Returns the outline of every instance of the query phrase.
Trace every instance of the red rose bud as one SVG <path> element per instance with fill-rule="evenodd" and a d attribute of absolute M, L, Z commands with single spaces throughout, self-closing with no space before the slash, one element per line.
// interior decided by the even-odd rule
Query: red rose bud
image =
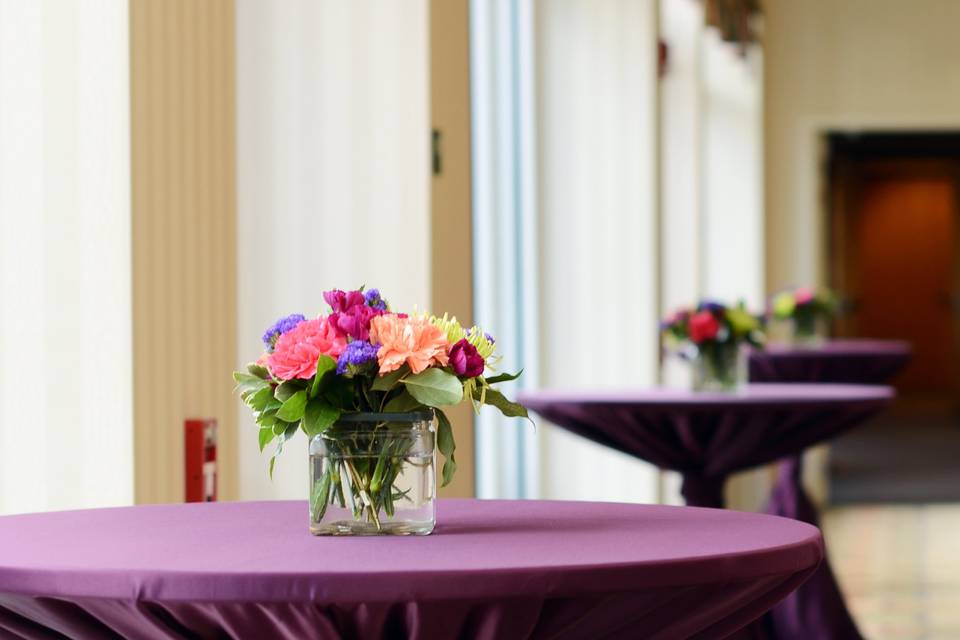
<path fill-rule="evenodd" d="M 478 352 L 476 348 L 465 339 L 461 339 L 450 348 L 449 355 L 449 362 L 455 373 L 459 376 L 473 378 L 483 374 L 485 365 L 484 359 Z"/>
<path fill-rule="evenodd" d="M 699 344 L 716 337 L 720 328 L 719 322 L 711 312 L 707 311 L 702 311 L 692 315 L 689 320 L 689 332 L 690 338 L 694 343 Z"/>

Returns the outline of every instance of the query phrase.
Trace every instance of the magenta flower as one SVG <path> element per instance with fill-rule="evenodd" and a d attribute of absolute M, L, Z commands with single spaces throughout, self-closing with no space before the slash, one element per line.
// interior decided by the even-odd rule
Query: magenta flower
<path fill-rule="evenodd" d="M 473 378 L 483 374 L 485 365 L 484 358 L 480 356 L 476 348 L 465 339 L 461 339 L 450 348 L 449 355 L 449 363 L 457 375 L 462 377 Z"/>
<path fill-rule="evenodd" d="M 336 289 L 323 293 L 324 300 L 329 304 L 333 313 L 347 312 L 354 307 L 365 304 L 365 300 L 363 292 L 358 290 L 354 291 L 346 292 Z"/>

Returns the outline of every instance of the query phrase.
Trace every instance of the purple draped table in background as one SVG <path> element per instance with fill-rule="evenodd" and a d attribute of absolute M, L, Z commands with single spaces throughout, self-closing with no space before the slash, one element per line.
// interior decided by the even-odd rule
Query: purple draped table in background
<path fill-rule="evenodd" d="M 265 502 L 164 505 L 0 517 L 0 630 L 19 638 L 147 639 L 162 638 L 417 638 L 422 639 L 493 638 L 724 638 L 737 631 L 786 596 L 811 575 L 823 557 L 822 539 L 816 527 L 784 518 L 696 508 L 574 502 L 440 500 L 436 532 L 426 537 L 315 538 L 308 534 L 306 502 Z"/>
<path fill-rule="evenodd" d="M 683 474 L 682 493 L 688 504 L 722 508 L 724 483 L 729 474 L 788 457 L 859 424 L 884 408 L 895 395 L 889 387 L 849 385 L 764 384 L 750 385 L 734 393 L 709 393 L 670 389 L 626 391 L 574 391 L 552 390 L 521 393 L 521 402 L 555 424 L 591 440 Z M 826 559 L 810 581 L 783 603 L 772 610 L 761 629 L 754 629 L 755 635 L 766 634 L 778 639 L 816 638 L 821 639 L 858 637 Z M 796 478 L 781 475 L 772 498 L 812 505 Z M 852 627 L 854 636 L 840 635 Z"/>
<path fill-rule="evenodd" d="M 749 358 L 749 380 L 755 383 L 835 383 L 858 384 L 883 384 L 888 382 L 908 364 L 913 352 L 908 342 L 900 341 L 861 339 L 829 340 L 820 345 L 799 347 L 771 344 L 763 351 L 752 351 Z"/>
<path fill-rule="evenodd" d="M 903 341 L 867 339 L 836 339 L 817 345 L 794 346 L 771 344 L 765 350 L 751 352 L 749 358 L 749 378 L 752 383 L 813 383 L 886 384 L 909 363 L 912 353 L 910 344 Z M 802 459 L 798 453 L 781 461 L 778 479 L 767 508 L 768 513 L 801 520 L 819 526 L 820 518 L 816 508 L 799 489 L 802 479 Z M 830 634 L 826 639 L 856 640 L 861 637 L 852 618 L 846 608 L 835 605 L 828 617 L 831 621 Z M 817 614 L 817 609 L 802 602 L 809 589 L 793 594 L 787 603 L 797 616 Z"/>

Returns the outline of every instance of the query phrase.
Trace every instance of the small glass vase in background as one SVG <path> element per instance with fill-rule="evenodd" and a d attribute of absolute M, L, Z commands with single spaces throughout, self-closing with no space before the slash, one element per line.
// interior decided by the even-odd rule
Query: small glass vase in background
<path fill-rule="evenodd" d="M 741 383 L 745 378 L 745 358 L 740 344 L 736 342 L 701 345 L 692 360 L 693 370 L 693 388 L 697 391 L 730 392 L 737 390 Z"/>
<path fill-rule="evenodd" d="M 432 411 L 408 413 L 367 413 L 347 414 L 325 432 L 310 441 L 310 531 L 315 535 L 428 535 L 435 526 L 436 465 L 436 442 Z"/>
<path fill-rule="evenodd" d="M 827 328 L 827 318 L 821 314 L 815 314 L 805 313 L 795 315 L 793 319 L 792 334 L 792 342 L 794 346 L 803 347 L 816 347 L 821 346 L 826 342 Z"/>

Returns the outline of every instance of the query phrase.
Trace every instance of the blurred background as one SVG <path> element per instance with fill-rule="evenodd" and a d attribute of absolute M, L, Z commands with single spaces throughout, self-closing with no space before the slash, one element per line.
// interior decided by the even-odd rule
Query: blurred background
<path fill-rule="evenodd" d="M 497 335 L 508 370 L 523 368 L 525 387 L 630 387 L 687 383 L 683 364 L 662 361 L 656 320 L 670 310 L 703 297 L 745 301 L 759 310 L 771 292 L 801 284 L 830 286 L 851 303 L 832 334 L 908 340 L 915 356 L 897 382 L 899 399 L 885 416 L 808 456 L 809 489 L 828 510 L 825 525 L 839 578 L 865 636 L 880 638 L 960 638 L 960 559 L 953 536 L 960 526 L 960 435 L 957 418 L 958 342 L 957 178 L 960 173 L 960 3 L 955 0 L 294 0 L 0 0 L 0 513 L 185 500 L 189 474 L 184 421 L 214 419 L 217 499 L 304 498 L 307 492 L 305 438 L 288 448 L 270 481 L 251 417 L 232 394 L 231 371 L 259 356 L 261 331 L 281 315 L 323 311 L 322 290 L 377 286 L 396 308 L 434 309 L 480 324 Z M 445 495 L 679 503 L 677 477 L 544 424 L 536 428 L 463 409 L 455 415 L 460 473 Z M 727 498 L 738 509 L 759 509 L 771 485 L 773 471 L 761 468 L 734 479 Z"/>

